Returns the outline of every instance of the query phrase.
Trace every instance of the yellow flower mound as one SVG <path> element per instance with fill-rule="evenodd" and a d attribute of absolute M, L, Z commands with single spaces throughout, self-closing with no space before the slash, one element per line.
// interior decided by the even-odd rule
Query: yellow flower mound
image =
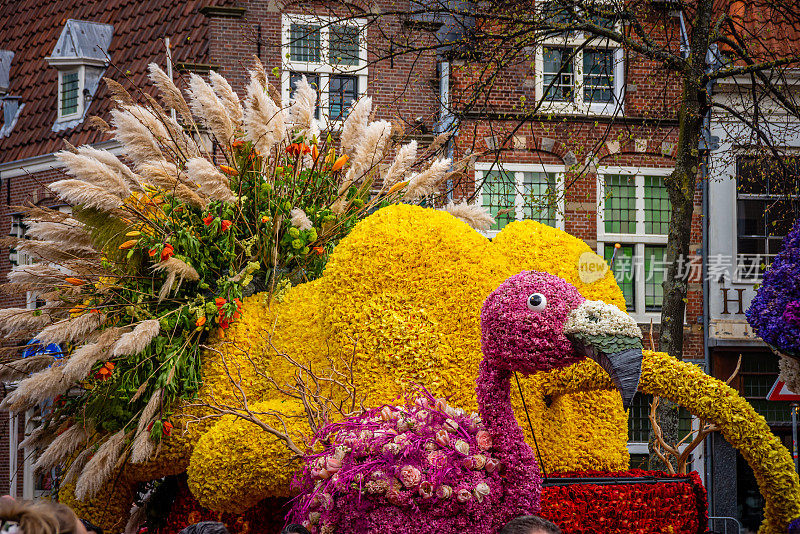
<path fill-rule="evenodd" d="M 790 454 L 777 437 L 771 433 L 765 419 L 760 415 L 733 389 L 724 383 L 706 374 L 697 366 L 676 359 L 664 353 L 645 351 L 639 391 L 668 399 L 686 408 L 698 417 L 715 423 L 727 441 L 740 452 L 753 470 L 765 501 L 765 518 L 758 533 L 785 533 L 789 522 L 800 515 L 800 483 Z M 552 374 L 544 384 L 544 391 L 550 394 L 613 388 L 610 378 L 603 372 L 588 368 L 579 373 L 575 367 Z"/>
<path fill-rule="evenodd" d="M 238 417 L 226 416 L 201 437 L 194 448 L 188 471 L 190 489 L 201 504 L 208 508 L 241 513 L 257 503 L 265 497 L 276 496 L 288 496 L 288 490 L 294 473 L 300 466 L 300 459 L 295 459 L 285 443 L 274 435 L 250 422 Z M 273 400 L 252 404 L 250 408 L 260 421 L 273 428 L 283 430 L 282 422 L 274 413 L 284 414 L 284 421 L 293 428 L 292 438 L 300 449 L 305 450 L 302 437 L 311 434 L 300 404 L 283 400 Z M 219 478 L 220 473 L 236 473 L 236 476 Z M 294 419 L 287 419 L 288 414 Z"/>
<path fill-rule="evenodd" d="M 355 385 L 368 406 L 394 401 L 413 382 L 425 385 L 436 395 L 449 397 L 453 404 L 470 411 L 477 409 L 473 388 L 481 355 L 479 313 L 484 299 L 500 282 L 524 269 L 553 272 L 574 284 L 585 297 L 621 305 L 625 302 L 610 272 L 592 284 L 583 284 L 578 275 L 578 259 L 591 250 L 585 243 L 561 231 L 531 221 L 512 223 L 492 242 L 445 212 L 409 206 L 395 206 L 383 209 L 362 222 L 337 247 L 321 280 L 293 288 L 281 303 L 266 304 L 258 294 L 243 301 L 242 319 L 234 323 L 204 362 L 204 383 L 200 399 L 230 398 L 231 386 L 222 363 L 223 354 L 228 367 L 241 373 L 243 386 L 252 400 L 281 398 L 254 369 L 251 361 L 279 384 L 290 382 L 295 369 L 277 351 L 323 371 L 330 362 L 352 362 Z M 627 417 L 622 411 L 618 393 L 612 391 L 544 397 L 539 386 L 540 376 L 521 380 L 545 467 L 548 472 L 589 469 L 620 470 L 628 468 Z M 239 448 L 224 458 L 247 468 L 219 469 L 218 462 L 226 452 L 211 453 L 210 443 L 219 443 L 220 425 L 207 432 L 218 437 L 199 439 L 205 453 L 190 455 L 189 485 L 204 505 L 226 511 L 241 509 L 242 497 L 232 488 L 246 488 L 247 497 L 256 500 L 277 493 L 285 472 L 274 469 L 275 461 L 268 453 L 250 454 Z M 530 432 L 516 391 L 514 400 L 523 428 Z M 264 432 L 244 421 L 239 426 L 257 435 Z M 193 437 L 204 431 L 190 424 L 188 434 Z M 263 473 L 264 480 L 254 481 L 251 470 Z"/>
<path fill-rule="evenodd" d="M 119 532 L 123 531 L 128 518 L 132 502 L 136 494 L 135 489 L 136 485 L 124 471 L 120 473 L 116 471 L 100 489 L 94 499 L 83 501 L 77 500 L 74 494 L 75 482 L 64 483 L 59 487 L 58 496 L 58 501 L 70 507 L 78 517 L 87 520 L 100 527 L 107 532 Z"/>

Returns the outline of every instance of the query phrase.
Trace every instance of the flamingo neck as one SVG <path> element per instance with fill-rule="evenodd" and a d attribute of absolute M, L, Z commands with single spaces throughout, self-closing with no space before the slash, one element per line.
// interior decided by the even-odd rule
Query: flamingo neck
<path fill-rule="evenodd" d="M 521 444 L 525 444 L 525 436 L 516 419 L 510 397 L 510 385 L 511 371 L 491 367 L 484 358 L 480 364 L 478 378 L 476 382 L 476 395 L 483 424 L 492 436 L 493 444 L 499 454 L 508 454 Z M 533 458 L 532 450 L 529 457 Z"/>

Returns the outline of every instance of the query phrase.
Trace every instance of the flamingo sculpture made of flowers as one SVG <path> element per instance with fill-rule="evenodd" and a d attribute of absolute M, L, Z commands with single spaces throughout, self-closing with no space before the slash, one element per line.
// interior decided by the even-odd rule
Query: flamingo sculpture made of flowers
<path fill-rule="evenodd" d="M 597 301 L 586 301 L 574 286 L 554 275 L 527 270 L 506 280 L 485 300 L 481 314 L 483 357 L 476 386 L 480 414 L 468 414 L 422 391 L 420 396 L 399 407 L 387 406 L 371 409 L 360 415 L 326 427 L 321 438 L 325 451 L 308 456 L 305 469 L 298 479 L 302 491 L 288 517 L 319 534 L 367 534 L 428 533 L 473 534 L 495 532 L 510 519 L 521 514 L 537 513 L 540 505 L 541 479 L 536 458 L 515 418 L 510 399 L 510 382 L 513 372 L 531 373 L 568 366 L 588 356 L 598 362 L 611 376 L 621 393 L 626 409 L 637 389 L 642 359 L 641 332 L 633 320 L 614 306 Z"/>

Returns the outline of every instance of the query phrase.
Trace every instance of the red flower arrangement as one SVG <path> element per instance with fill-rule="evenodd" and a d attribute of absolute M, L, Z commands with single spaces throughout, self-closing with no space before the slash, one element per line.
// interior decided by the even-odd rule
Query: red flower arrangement
<path fill-rule="evenodd" d="M 694 471 L 688 475 L 670 475 L 662 472 L 633 469 L 625 472 L 591 472 L 548 474 L 549 479 L 572 477 L 613 477 L 622 479 L 630 477 L 656 477 L 661 480 L 674 478 L 674 482 L 612 484 L 606 485 L 592 483 L 558 486 L 544 485 L 542 493 L 541 516 L 559 525 L 564 534 L 585 534 L 602 532 L 606 534 L 701 534 L 707 532 L 708 516 L 706 495 L 699 476 Z M 183 477 L 165 526 L 159 530 L 159 534 L 175 534 L 188 525 L 201 521 L 220 521 L 226 524 L 232 534 L 277 534 L 283 526 L 283 517 L 292 505 L 289 499 L 267 498 L 240 516 L 210 511 L 200 506 L 190 492 Z"/>
<path fill-rule="evenodd" d="M 608 534 L 649 534 L 653 533 L 694 534 L 707 532 L 708 516 L 706 495 L 701 481 L 696 472 L 685 475 L 670 475 L 662 472 L 633 469 L 626 472 L 590 472 L 550 474 L 549 478 L 580 477 L 611 477 L 623 479 L 627 477 L 656 477 L 660 479 L 676 479 L 672 482 L 613 484 L 603 485 L 594 483 L 557 486 L 543 487 L 541 516 L 559 525 L 565 534 L 586 534 L 600 532 Z"/>

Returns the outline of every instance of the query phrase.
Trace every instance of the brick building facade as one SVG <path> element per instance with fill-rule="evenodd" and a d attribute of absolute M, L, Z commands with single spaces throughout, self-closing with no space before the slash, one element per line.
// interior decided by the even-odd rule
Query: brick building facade
<path fill-rule="evenodd" d="M 417 46 L 435 48 L 437 24 L 399 17 L 378 27 L 368 23 L 379 13 L 398 9 L 394 1 L 374 2 L 361 18 L 323 8 L 310 20 L 298 9 L 281 10 L 273 0 L 190 0 L 177 7 L 167 0 L 88 2 L 25 0 L 0 6 L 0 19 L 21 21 L 0 30 L 0 50 L 14 53 L 7 70 L 9 82 L 3 98 L 5 114 L 0 136 L 0 232 L 20 231 L 16 207 L 29 203 L 57 206 L 45 186 L 60 175 L 53 156 L 65 139 L 74 145 L 89 143 L 113 147 L 107 136 L 89 125 L 91 114 L 107 118 L 111 98 L 104 84 L 91 85 L 92 68 L 127 85 L 151 90 L 146 78 L 147 63 L 167 64 L 164 38 L 169 38 L 176 77 L 188 72 L 220 71 L 241 94 L 250 60 L 256 54 L 268 68 L 278 66 L 273 82 L 288 99 L 293 73 L 305 73 L 321 87 L 320 113 L 333 118 L 363 93 L 372 97 L 378 116 L 401 124 L 407 136 L 430 142 L 434 134 L 457 119 L 458 131 L 448 147 L 455 158 L 480 153 L 464 181 L 451 185 L 453 199 L 483 203 L 499 221 L 490 234 L 514 218 L 535 218 L 576 235 L 609 260 L 617 242 L 621 245 L 614 262 L 632 316 L 641 323 L 648 344 L 650 328 L 657 336 L 660 307 L 660 282 L 655 264 L 662 262 L 669 211 L 662 179 L 672 168 L 679 124 L 675 115 L 681 87 L 655 64 L 604 43 L 581 53 L 586 72 L 576 69 L 572 81 L 545 84 L 549 65 L 559 59 L 546 50 L 533 51 L 533 59 L 498 78 L 480 104 L 461 110 L 459 97 L 470 93 L 483 63 L 430 50 L 414 55 L 395 55 L 387 36 L 403 35 Z M 17 433 L 0 432 L 0 491 L 32 497 L 33 485 L 23 476 L 12 476 L 9 467 L 25 472 L 25 456 L 12 450 L 23 434 L 24 419 L 10 420 L 3 413 L 0 425 Z M 685 327 L 684 358 L 703 363 L 703 297 L 698 270 L 690 281 Z M 76 49 L 76 62 L 58 60 L 68 20 L 79 22 L 72 31 L 91 35 L 95 24 L 105 25 L 97 35 L 111 35 L 109 44 L 99 38 L 89 39 L 88 52 Z M 344 69 L 334 69 L 318 49 L 335 41 L 346 50 L 350 34 L 359 44 Z M 643 453 L 644 398 L 632 412 L 632 453 Z M 702 193 L 696 191 L 691 252 L 702 253 Z M 578 73 L 593 91 L 588 99 L 582 85 L 549 98 L 549 90 L 577 82 Z M 25 295 L 2 295 L 0 306 L 25 306 Z M 14 257 L 0 253 L 0 277 L 4 278 Z M 546 104 L 532 115 L 519 106 L 526 101 Z M 567 50 L 574 42 L 549 42 L 553 50 Z M 608 64 L 614 72 L 593 72 L 591 64 Z M 349 25 L 329 25 L 339 15 L 348 15 Z M 678 32 L 657 36 L 669 40 Z M 4 62 L 0 53 L 0 83 Z"/>

